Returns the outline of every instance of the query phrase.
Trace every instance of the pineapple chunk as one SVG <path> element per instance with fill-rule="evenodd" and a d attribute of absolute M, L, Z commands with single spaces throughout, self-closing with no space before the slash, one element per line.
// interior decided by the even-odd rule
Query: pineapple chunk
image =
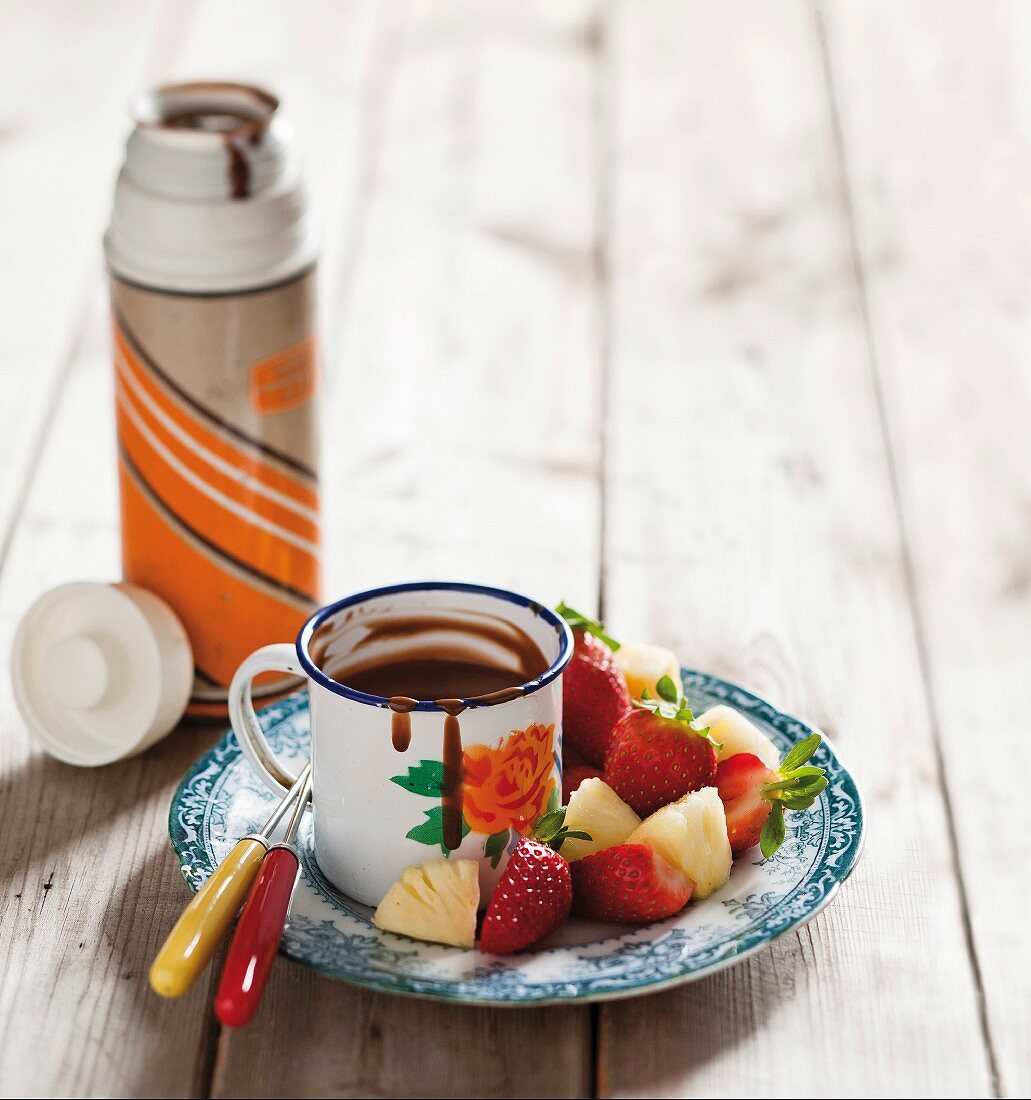
<path fill-rule="evenodd" d="M 474 947 L 479 891 L 478 861 L 438 859 L 405 869 L 383 898 L 374 915 L 374 923 L 381 929 L 410 936 L 415 939 L 466 948 Z"/>
<path fill-rule="evenodd" d="M 758 757 L 769 768 L 776 769 L 780 761 L 780 755 L 775 745 L 762 731 L 737 711 L 727 705 L 715 705 L 694 721 L 699 729 L 708 726 L 713 740 L 724 745 L 717 755 L 720 761 L 741 753 L 749 753 Z"/>
<path fill-rule="evenodd" d="M 723 805 L 715 788 L 709 787 L 691 793 L 653 813 L 643 824 L 630 835 L 626 842 L 647 844 L 695 883 L 694 897 L 700 899 L 707 897 L 724 884 L 730 876 L 732 859 Z"/>
<path fill-rule="evenodd" d="M 648 644 L 631 642 L 622 644 L 614 654 L 614 660 L 622 671 L 631 696 L 640 700 L 646 690 L 652 698 L 660 698 L 656 684 L 664 676 L 668 676 L 677 687 L 678 694 L 682 694 L 679 663 L 675 655 L 668 649 Z"/>
<path fill-rule="evenodd" d="M 588 833 L 593 838 L 589 841 L 572 838 L 564 840 L 560 852 L 570 863 L 622 843 L 641 823 L 640 818 L 602 779 L 591 777 L 583 780 L 570 797 L 564 822 L 569 829 Z"/>

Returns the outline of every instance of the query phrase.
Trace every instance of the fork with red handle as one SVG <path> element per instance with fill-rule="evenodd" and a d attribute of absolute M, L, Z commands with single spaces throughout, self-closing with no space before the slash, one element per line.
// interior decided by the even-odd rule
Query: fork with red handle
<path fill-rule="evenodd" d="M 216 1014 L 221 1023 L 230 1027 L 239 1027 L 248 1023 L 255 1014 L 280 943 L 299 869 L 299 859 L 295 846 L 295 838 L 307 804 L 311 781 L 310 774 L 295 805 L 281 842 L 271 847 L 266 855 L 243 908 L 225 960 L 215 1001 Z"/>

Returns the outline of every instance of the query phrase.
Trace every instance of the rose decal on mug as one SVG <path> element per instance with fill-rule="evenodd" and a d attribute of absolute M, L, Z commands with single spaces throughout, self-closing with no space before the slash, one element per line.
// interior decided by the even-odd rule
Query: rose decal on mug
<path fill-rule="evenodd" d="M 536 819 L 559 805 L 560 797 L 554 770 L 557 762 L 554 725 L 532 724 L 524 729 L 514 730 L 494 745 L 473 744 L 463 753 L 461 769 L 461 828 L 463 837 L 473 832 L 484 836 L 484 853 L 495 868 L 513 837 L 530 835 Z M 419 843 L 439 847 L 446 857 L 450 854 L 443 835 L 443 811 L 440 801 L 451 780 L 441 760 L 421 760 L 404 775 L 393 776 L 390 781 L 415 794 L 437 800 L 438 804 L 424 811 L 425 820 L 411 829 L 405 836 Z"/>

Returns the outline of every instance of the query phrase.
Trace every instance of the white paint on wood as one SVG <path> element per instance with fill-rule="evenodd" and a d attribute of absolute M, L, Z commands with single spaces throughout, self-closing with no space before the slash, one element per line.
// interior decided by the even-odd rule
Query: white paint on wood
<path fill-rule="evenodd" d="M 143 757 L 98 769 L 75 769 L 47 757 L 35 746 L 16 711 L 7 675 L 0 678 L 0 834 L 4 839 L 0 852 L 0 1088 L 4 1095 L 193 1095 L 204 1086 L 210 1031 L 206 980 L 180 1003 L 160 1002 L 145 982 L 149 962 L 186 895 L 167 838 L 167 806 L 184 769 L 212 737 L 202 732 L 177 733 Z M 28 602 L 52 585 L 74 579 L 105 579 L 117 576 L 118 560 L 106 302 L 98 293 L 70 380 L 65 388 L 0 581 L 0 626 L 5 666 L 14 629 Z"/>
<path fill-rule="evenodd" d="M 825 21 L 868 317 L 864 319 L 812 9 L 800 5 L 614 4 L 602 30 L 595 3 L 137 3 L 103 0 L 85 7 L 42 1 L 0 7 L 0 545 L 11 542 L 0 576 L 0 654 L 28 602 L 55 582 L 117 573 L 117 536 L 109 361 L 98 246 L 132 89 L 163 77 L 222 73 L 269 82 L 285 94 L 327 227 L 326 460 L 330 592 L 421 575 L 470 577 L 594 607 L 603 560 L 612 628 L 674 646 L 687 661 L 742 681 L 830 731 L 866 789 L 872 843 L 853 881 L 820 919 L 742 966 L 686 989 L 600 1009 L 597 1087 L 611 1095 L 988 1095 L 991 1085 L 931 734 L 939 727 L 1002 1095 L 1028 1091 L 1028 947 L 1017 919 L 1031 900 L 1018 862 L 1029 823 L 1022 798 L 998 777 L 1028 772 L 1016 715 L 1026 710 L 1029 625 L 1026 296 L 1030 19 L 1019 5 L 829 4 Z M 353 991 L 282 962 L 255 1025 L 218 1041 L 206 982 L 180 1003 L 159 1002 L 145 987 L 146 965 L 185 900 L 164 824 L 171 789 L 213 733 L 179 733 L 141 759 L 86 773 L 52 762 L 33 747 L 0 680 L 0 1092 L 6 1095 L 585 1095 L 593 1084 L 588 1012 L 463 1010 Z M 604 306 L 610 305 L 606 548 L 599 547 Z M 874 378 L 879 379 L 914 581 L 908 585 Z M 994 746 L 991 765 L 970 768 L 973 736 Z"/>
<path fill-rule="evenodd" d="M 599 1080 L 605 1093 L 619 1096 L 988 1095 L 990 1085 L 947 833 L 856 286 L 814 23 L 806 6 L 621 5 L 612 24 L 616 170 L 612 230 L 612 353 L 608 427 L 606 609 L 611 630 L 672 645 L 690 663 L 740 681 L 829 731 L 865 791 L 870 831 L 865 859 L 836 902 L 810 925 L 739 967 L 682 991 L 602 1008 Z"/>
<path fill-rule="evenodd" d="M 127 126 L 126 105 L 148 65 L 161 57 L 165 28 L 155 1 L 106 3 L 101 19 L 93 6 L 42 1 L 30 4 L 6 3 L 0 6 L 0 240 L 0 531 L 6 532 L 16 514 L 23 488 L 60 384 L 81 333 L 100 261 L 100 243 Z"/>
<path fill-rule="evenodd" d="M 1031 300 L 1027 272 L 1031 232 L 1031 15 L 1025 5 L 914 4 L 833 7 L 826 21 L 874 345 L 895 458 L 915 590 L 925 641 L 929 685 L 942 751 L 1002 1096 L 1020 1097 L 1031 1091 L 1031 942 L 1024 917 L 1031 909 L 1031 807 L 1020 776 L 1031 773 L 1031 747 L 1024 718 L 1031 707 L 1031 456 L 1028 443 L 1031 420 Z"/>

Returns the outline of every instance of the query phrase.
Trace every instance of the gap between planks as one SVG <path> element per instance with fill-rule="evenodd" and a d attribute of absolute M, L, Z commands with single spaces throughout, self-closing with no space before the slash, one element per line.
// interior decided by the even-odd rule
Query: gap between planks
<path fill-rule="evenodd" d="M 968 885 L 960 857 L 954 804 L 944 760 L 941 728 L 928 651 L 926 626 L 915 578 L 913 554 L 901 491 L 898 468 L 871 313 L 871 306 L 864 264 L 859 246 L 852 183 L 846 149 L 824 0 L 816 0 L 812 8 L 821 67 L 826 87 L 829 122 L 840 187 L 840 198 L 864 338 L 877 417 L 883 443 L 886 471 L 898 532 L 901 562 L 923 692 L 934 749 L 934 764 L 943 804 L 952 867 L 960 899 L 964 939 L 975 985 L 979 1019 L 993 1098 L 1001 1096 L 999 1066 L 987 1009 L 984 981 L 972 926 Z"/>
<path fill-rule="evenodd" d="M 595 161 L 597 236 L 597 291 L 599 304 L 598 365 L 598 575 L 597 616 L 603 623 L 606 616 L 606 564 L 608 556 L 607 492 L 608 432 L 612 356 L 611 261 L 615 168 L 614 123 L 615 67 L 612 54 L 612 0 L 603 0 L 596 21 L 597 58 L 594 72 L 595 86 L 592 104 L 595 139 L 594 157 Z M 589 1013 L 589 1095 L 593 1098 L 601 1096 L 602 1074 L 600 1045 L 602 1030 L 602 1006 L 592 1003 Z"/>

